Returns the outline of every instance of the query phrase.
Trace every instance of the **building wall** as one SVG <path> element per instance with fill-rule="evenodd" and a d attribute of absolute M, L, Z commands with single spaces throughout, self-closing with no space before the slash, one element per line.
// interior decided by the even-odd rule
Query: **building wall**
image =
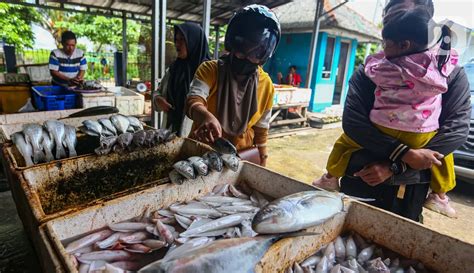
<path fill-rule="evenodd" d="M 351 46 L 349 50 L 349 59 L 346 76 L 344 80 L 345 84 L 341 97 L 341 103 L 344 104 L 348 86 L 348 82 L 353 72 L 354 68 L 357 44 L 357 40 L 351 39 L 347 39 L 337 36 L 335 42 L 333 61 L 330 78 L 324 79 L 322 73 L 327 42 L 328 34 L 323 31 L 319 34 L 313 75 L 310 88 L 313 90 L 310 105 L 310 111 L 319 112 L 332 105 L 336 81 L 336 76 L 339 60 L 341 45 L 341 40 L 350 40 Z M 302 86 L 305 85 L 311 39 L 311 33 L 298 33 L 294 34 L 283 34 L 279 45 L 272 59 L 265 65 L 265 69 L 270 75 L 273 81 L 277 82 L 277 73 L 280 72 L 286 77 L 290 65 L 297 65 L 297 72 L 302 76 Z"/>

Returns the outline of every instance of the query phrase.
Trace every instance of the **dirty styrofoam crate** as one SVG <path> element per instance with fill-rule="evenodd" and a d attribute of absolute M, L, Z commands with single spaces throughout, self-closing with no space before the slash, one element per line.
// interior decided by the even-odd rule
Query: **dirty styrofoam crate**
<path fill-rule="evenodd" d="M 144 97 L 143 95 L 126 88 L 122 87 L 113 87 L 112 90 L 115 96 L 115 107 L 118 108 L 120 113 L 124 115 L 142 115 L 144 112 Z"/>
<path fill-rule="evenodd" d="M 87 108 L 99 106 L 109 106 L 114 107 L 115 105 L 115 97 L 113 93 L 109 92 L 100 92 L 98 93 L 84 93 L 79 95 L 79 105 L 83 108 Z"/>

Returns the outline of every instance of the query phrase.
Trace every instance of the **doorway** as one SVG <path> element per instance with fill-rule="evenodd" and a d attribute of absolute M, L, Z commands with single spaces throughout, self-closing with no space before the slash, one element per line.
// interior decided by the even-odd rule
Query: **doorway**
<path fill-rule="evenodd" d="M 332 104 L 334 105 L 338 105 L 341 103 L 341 99 L 342 93 L 344 89 L 345 80 L 347 72 L 348 60 L 350 46 L 350 42 L 341 41 L 340 54 L 337 71 L 336 79 L 336 83 L 333 97 L 333 101 Z"/>

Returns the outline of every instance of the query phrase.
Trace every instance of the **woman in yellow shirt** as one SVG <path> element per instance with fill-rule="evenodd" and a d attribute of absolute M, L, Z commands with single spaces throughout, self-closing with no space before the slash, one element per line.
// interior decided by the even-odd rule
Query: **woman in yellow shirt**
<path fill-rule="evenodd" d="M 238 11 L 230 20 L 225 38 L 225 48 L 228 53 L 219 59 L 202 63 L 197 70 L 191 85 L 186 104 L 186 114 L 194 121 L 193 128 L 193 137 L 200 141 L 212 144 L 216 138 L 223 137 L 231 141 L 236 147 L 240 151 L 253 147 L 257 147 L 260 155 L 260 164 L 265 166 L 267 156 L 266 145 L 273 102 L 274 89 L 271 79 L 261 66 L 272 56 L 280 39 L 280 25 L 274 13 L 265 6 L 257 5 L 250 5 Z"/>

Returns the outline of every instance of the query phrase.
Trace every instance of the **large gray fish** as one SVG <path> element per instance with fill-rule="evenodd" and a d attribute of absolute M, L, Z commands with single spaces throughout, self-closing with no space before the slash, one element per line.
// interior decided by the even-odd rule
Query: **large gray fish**
<path fill-rule="evenodd" d="M 153 272 L 156 273 L 164 272 L 171 273 L 183 272 L 192 273 L 199 273 L 203 272 L 210 273 L 227 273 L 254 272 L 255 266 L 273 243 L 280 238 L 276 236 L 258 236 L 260 237 L 246 238 L 223 239 L 211 242 L 200 246 L 187 248 L 187 251 L 182 251 L 177 255 L 172 255 L 156 262 L 152 263 L 137 272 L 144 273 Z"/>
<path fill-rule="evenodd" d="M 132 143 L 137 147 L 143 147 L 145 143 L 146 136 L 146 132 L 143 130 L 141 131 L 139 131 L 133 134 L 133 138 Z"/>
<path fill-rule="evenodd" d="M 100 118 L 102 119 L 98 119 L 98 121 L 102 126 L 105 129 L 113 134 L 113 135 L 117 135 L 117 131 L 116 129 L 110 120 L 111 119 L 105 118 Z"/>
<path fill-rule="evenodd" d="M 232 154 L 222 154 L 221 157 L 226 167 L 230 169 L 235 172 L 238 170 L 240 164 L 240 160 L 236 155 Z"/>
<path fill-rule="evenodd" d="M 131 116 L 127 116 L 128 121 L 129 119 L 130 126 L 131 126 L 136 130 L 134 131 L 142 130 L 144 129 L 142 123 L 135 117 Z"/>
<path fill-rule="evenodd" d="M 183 161 L 179 161 L 174 164 L 173 167 L 177 172 L 183 176 L 188 179 L 194 179 L 196 178 L 196 174 L 193 167 L 190 162 L 189 162 L 185 160 L 181 160 Z"/>
<path fill-rule="evenodd" d="M 204 154 L 203 157 L 205 161 L 208 165 L 210 169 L 220 172 L 223 170 L 223 164 L 224 164 L 222 159 L 219 155 L 219 154 L 213 151 L 211 151 Z"/>
<path fill-rule="evenodd" d="M 320 224 L 321 223 L 343 210 L 343 201 L 341 195 L 324 191 L 305 191 L 286 196 L 271 202 L 260 210 L 255 216 L 252 222 L 252 227 L 254 231 L 260 234 L 269 234 L 284 233 L 296 231 Z"/>
<path fill-rule="evenodd" d="M 179 185 L 183 184 L 186 179 L 186 178 L 181 175 L 174 169 L 170 171 L 169 176 L 170 181 L 174 184 Z"/>
<path fill-rule="evenodd" d="M 69 157 L 77 156 L 77 153 L 75 149 L 77 142 L 76 128 L 72 126 L 66 125 L 65 126 L 65 136 L 64 140 L 63 145 L 67 147 L 69 153 Z"/>
<path fill-rule="evenodd" d="M 189 161 L 191 163 L 194 168 L 199 174 L 200 175 L 206 176 L 208 173 L 209 172 L 207 164 L 205 163 L 203 158 L 196 156 L 192 156 L 194 157 L 190 157 L 186 160 Z"/>
<path fill-rule="evenodd" d="M 117 142 L 118 137 L 116 136 L 110 136 L 108 137 L 104 137 L 100 139 L 100 148 L 103 150 L 112 149 L 113 147 Z"/>
<path fill-rule="evenodd" d="M 101 124 L 99 122 L 91 120 L 84 120 L 82 123 L 84 126 L 86 130 L 85 133 L 92 136 L 99 136 L 99 137 L 103 135 L 103 128 Z"/>
<path fill-rule="evenodd" d="M 224 138 L 219 138 L 217 139 L 216 139 L 212 146 L 213 146 L 216 151 L 222 154 L 237 154 L 237 150 L 236 148 L 231 142 Z"/>
<path fill-rule="evenodd" d="M 46 158 L 42 148 L 43 136 L 43 127 L 37 124 L 25 124 L 27 125 L 23 125 L 23 131 L 25 138 L 26 141 L 31 145 L 33 154 L 33 161 L 35 164 L 46 161 Z"/>
<path fill-rule="evenodd" d="M 189 237 L 193 235 L 200 234 L 205 232 L 212 231 L 235 226 L 238 225 L 247 219 L 251 219 L 252 214 L 246 213 L 237 213 L 231 215 L 225 216 L 202 225 L 194 228 L 190 227 L 184 232 L 180 234 L 180 237 Z"/>
<path fill-rule="evenodd" d="M 34 165 L 32 158 L 33 152 L 32 148 L 30 144 L 26 142 L 24 135 L 20 132 L 18 132 L 11 135 L 11 138 L 13 142 L 25 160 L 26 166 L 30 166 Z"/>
<path fill-rule="evenodd" d="M 128 148 L 131 144 L 134 137 L 135 136 L 131 133 L 130 133 L 127 132 L 122 134 L 117 137 L 117 147 L 118 145 L 121 149 L 125 149 Z"/>
<path fill-rule="evenodd" d="M 67 156 L 65 149 L 62 144 L 65 137 L 65 127 L 63 123 L 55 120 L 49 120 L 44 123 L 44 125 L 47 129 L 49 133 L 51 138 L 54 139 L 56 153 L 55 154 L 55 158 L 57 159 L 66 158 Z"/>
<path fill-rule="evenodd" d="M 155 131 L 153 130 L 149 130 L 145 131 L 146 134 L 144 144 L 149 147 L 151 147 L 155 145 L 156 143 Z"/>
<path fill-rule="evenodd" d="M 50 162 L 50 161 L 54 160 L 54 156 L 52 153 L 53 150 L 55 146 L 54 140 L 50 137 L 49 133 L 47 130 L 43 129 L 43 139 L 42 146 L 45 153 L 46 158 L 46 162 Z"/>
<path fill-rule="evenodd" d="M 123 133 L 127 132 L 127 130 L 129 127 L 130 123 L 129 119 L 125 116 L 121 115 L 112 115 L 110 118 L 110 119 L 112 123 L 120 134 Z"/>

